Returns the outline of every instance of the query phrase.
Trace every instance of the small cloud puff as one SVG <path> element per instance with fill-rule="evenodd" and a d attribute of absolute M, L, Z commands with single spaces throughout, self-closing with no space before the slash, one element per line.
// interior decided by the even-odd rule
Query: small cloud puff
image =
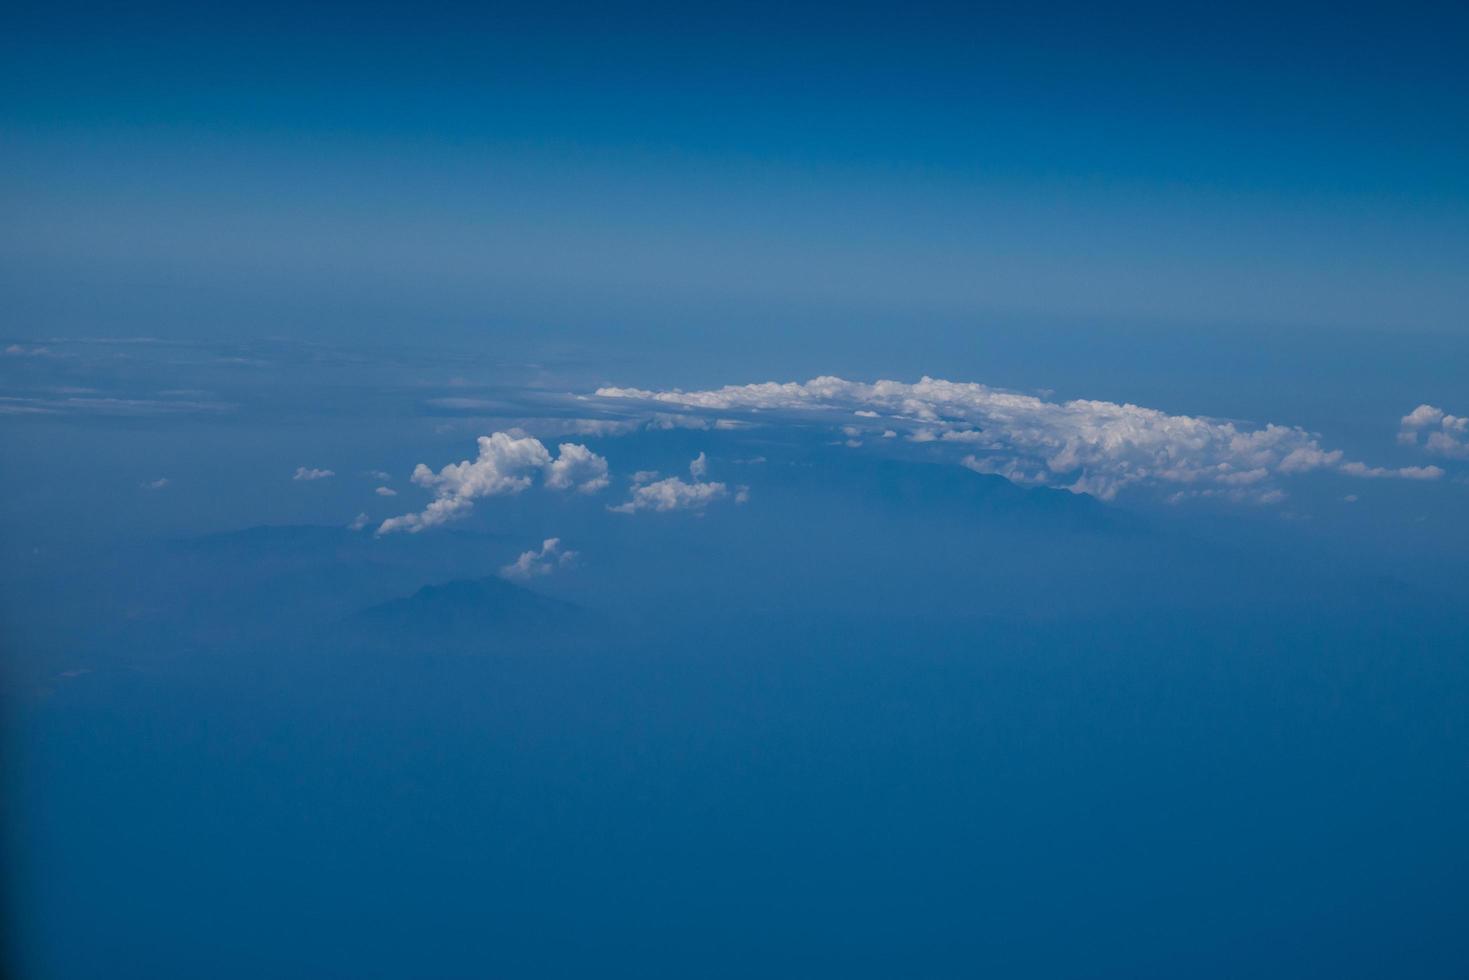
<path fill-rule="evenodd" d="M 384 497 L 393 497 L 397 496 L 397 491 L 387 486 L 378 486 L 374 491 L 376 495 Z"/>
<path fill-rule="evenodd" d="M 522 553 L 516 561 L 501 567 L 500 574 L 507 578 L 524 580 L 551 574 L 556 568 L 571 565 L 575 560 L 578 552 L 567 550 L 561 550 L 559 538 L 549 538 L 544 540 L 540 551 L 528 550 Z"/>
<path fill-rule="evenodd" d="M 465 517 L 472 509 L 474 500 L 485 497 L 519 493 L 531 486 L 533 473 L 542 472 L 545 486 L 555 490 L 575 490 L 586 493 L 596 492 L 607 485 L 607 461 L 579 444 L 564 443 L 559 446 L 559 455 L 553 458 L 541 442 L 533 437 L 502 432 L 478 438 L 478 458 L 446 465 L 436 473 L 422 462 L 413 470 L 412 483 L 435 491 L 435 499 L 421 512 L 402 515 L 383 522 L 376 533 L 384 534 L 400 531 L 414 533 Z"/>
<path fill-rule="evenodd" d="M 310 468 L 302 466 L 297 468 L 292 478 L 295 481 L 314 481 L 335 476 L 334 470 L 326 469 Z"/>
<path fill-rule="evenodd" d="M 159 478 L 154 480 L 141 483 L 140 488 L 147 490 L 160 490 L 166 488 L 170 483 L 169 478 Z"/>
<path fill-rule="evenodd" d="M 620 505 L 609 507 L 612 512 L 629 514 L 646 510 L 661 512 L 680 510 L 700 510 L 711 502 L 726 497 L 730 491 L 723 482 L 686 482 L 675 476 L 651 483 L 635 485 L 630 499 Z"/>
<path fill-rule="evenodd" d="M 355 531 L 359 531 L 366 527 L 371 520 L 366 512 L 361 512 L 347 526 L 349 530 Z"/>
<path fill-rule="evenodd" d="M 1417 445 L 1421 434 L 1425 436 L 1424 447 L 1428 452 L 1454 459 L 1469 459 L 1469 417 L 1451 415 L 1438 407 L 1427 404 L 1422 404 L 1402 418 L 1398 435 L 1399 444 Z"/>
<path fill-rule="evenodd" d="M 702 478 L 708 474 L 708 457 L 703 451 L 688 464 L 693 481 L 688 482 L 676 477 L 659 480 L 657 471 L 639 471 L 632 476 L 633 491 L 629 500 L 617 506 L 609 506 L 609 510 L 619 513 L 632 513 L 642 510 L 662 512 L 676 510 L 700 510 L 711 502 L 729 495 L 729 488 L 723 482 L 705 482 Z M 736 488 L 734 499 L 737 504 L 744 504 L 749 498 L 749 488 L 743 485 Z"/>

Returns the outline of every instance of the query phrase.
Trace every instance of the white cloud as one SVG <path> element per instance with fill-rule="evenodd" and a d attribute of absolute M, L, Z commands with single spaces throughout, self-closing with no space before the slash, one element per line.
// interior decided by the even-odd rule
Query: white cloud
<path fill-rule="evenodd" d="M 393 497 L 397 496 L 397 491 L 387 486 L 378 486 L 374 491 L 378 496 L 387 497 Z"/>
<path fill-rule="evenodd" d="M 690 475 L 697 480 L 703 479 L 708 474 L 708 461 L 705 453 L 701 451 L 696 458 L 692 460 L 689 466 Z"/>
<path fill-rule="evenodd" d="M 853 442 L 851 418 L 861 412 L 878 412 L 888 425 L 872 434 L 905 433 L 912 443 L 965 445 L 964 466 L 1024 483 L 1043 483 L 1110 500 L 1125 488 L 1148 486 L 1200 494 L 1213 488 L 1225 497 L 1269 502 L 1284 498 L 1276 478 L 1317 471 L 1342 471 L 1350 475 L 1390 475 L 1412 479 L 1434 479 L 1428 468 L 1375 472 L 1374 468 L 1344 460 L 1343 452 L 1322 447 L 1315 436 L 1298 427 L 1269 424 L 1261 426 L 1163 412 L 1135 405 L 1089 400 L 1058 402 L 984 386 L 925 377 L 916 383 L 882 380 L 871 384 L 821 376 L 805 383 L 763 383 L 700 391 L 662 391 L 609 387 L 597 390 L 599 397 L 638 400 L 707 413 L 785 413 L 826 418 Z"/>
<path fill-rule="evenodd" d="M 380 470 L 369 470 L 364 475 L 380 483 L 386 483 L 392 479 L 392 475 L 386 471 Z"/>
<path fill-rule="evenodd" d="M 631 497 L 621 505 L 608 508 L 617 513 L 632 513 L 644 510 L 663 512 L 677 510 L 699 510 L 711 502 L 728 496 L 728 488 L 723 482 L 685 482 L 675 476 L 658 481 L 634 486 Z"/>
<path fill-rule="evenodd" d="M 523 552 L 515 562 L 503 566 L 500 571 L 503 577 L 515 579 L 526 579 L 548 575 L 557 568 L 572 564 L 576 559 L 577 551 L 561 550 L 559 538 L 549 538 L 544 540 L 540 551 L 530 550 Z"/>
<path fill-rule="evenodd" d="M 632 419 L 616 420 L 575 418 L 577 419 L 558 420 L 566 431 L 584 436 L 603 437 L 627 435 L 640 429 L 644 424 L 642 419 Z"/>
<path fill-rule="evenodd" d="M 1444 476 L 1444 471 L 1436 466 L 1419 467 L 1415 466 L 1396 468 L 1371 467 L 1359 462 L 1349 462 L 1340 467 L 1341 471 L 1349 475 L 1365 478 L 1393 478 L 1413 480 L 1436 480 Z"/>
<path fill-rule="evenodd" d="M 333 477 L 335 475 L 334 471 L 327 469 L 310 468 L 302 466 L 297 468 L 292 478 L 294 481 L 314 481 Z"/>
<path fill-rule="evenodd" d="M 154 480 L 145 482 L 139 485 L 141 488 L 149 490 L 160 490 L 166 488 L 170 482 L 168 478 L 159 478 Z"/>
<path fill-rule="evenodd" d="M 366 512 L 360 512 L 354 520 L 347 525 L 348 529 L 354 531 L 360 531 L 370 522 L 370 518 Z"/>
<path fill-rule="evenodd" d="M 464 517 L 471 511 L 475 499 L 523 492 L 532 484 L 532 474 L 541 471 L 546 487 L 557 490 L 576 489 L 582 492 L 594 492 L 607 485 L 607 461 L 579 444 L 560 444 L 558 457 L 553 459 L 544 445 L 534 437 L 497 432 L 478 438 L 478 458 L 446 465 L 436 473 L 420 462 L 413 471 L 411 482 L 435 492 L 435 498 L 423 511 L 391 518 L 380 524 L 377 534 L 406 530 L 414 533 Z"/>
<path fill-rule="evenodd" d="M 1455 459 L 1469 459 L 1469 417 L 1450 415 L 1440 408 L 1423 403 L 1402 419 L 1397 441 L 1406 445 L 1417 445 L 1421 433 L 1425 436 L 1424 447 L 1428 452 Z"/>
<path fill-rule="evenodd" d="M 654 430 L 688 429 L 705 430 L 712 426 L 709 420 L 698 416 L 682 414 L 664 413 L 655 413 L 647 423 L 647 428 Z M 598 395 L 603 394 L 599 389 Z"/>
<path fill-rule="evenodd" d="M 559 456 L 546 467 L 545 484 L 548 488 L 559 490 L 575 489 L 583 493 L 593 493 L 606 487 L 609 482 L 607 460 L 579 444 L 563 443 L 558 446 Z"/>

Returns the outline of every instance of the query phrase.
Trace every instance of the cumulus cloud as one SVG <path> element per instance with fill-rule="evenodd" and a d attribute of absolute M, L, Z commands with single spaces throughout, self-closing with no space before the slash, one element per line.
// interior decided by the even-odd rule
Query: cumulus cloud
<path fill-rule="evenodd" d="M 689 468 L 691 476 L 697 480 L 702 479 L 707 476 L 708 470 L 708 461 L 705 453 L 701 451 L 696 458 L 691 461 Z"/>
<path fill-rule="evenodd" d="M 610 511 L 629 514 L 646 510 L 661 512 L 680 510 L 700 510 L 713 501 L 726 497 L 730 492 L 723 482 L 688 482 L 676 477 L 670 477 L 665 479 L 643 484 L 636 484 L 628 501 L 616 506 L 609 507 Z"/>
<path fill-rule="evenodd" d="M 916 383 L 882 380 L 871 384 L 823 376 L 804 383 L 764 383 L 695 391 L 603 387 L 595 393 L 602 398 L 634 400 L 708 414 L 779 413 L 826 419 L 854 444 L 852 418 L 882 417 L 871 433 L 893 439 L 901 429 L 913 443 L 963 445 L 962 465 L 1024 483 L 1045 484 L 1110 500 L 1127 487 L 1151 485 L 1175 494 L 1220 496 L 1269 502 L 1283 498 L 1276 478 L 1318 471 L 1344 472 L 1348 475 L 1432 479 L 1431 468 L 1384 470 L 1345 460 L 1342 451 L 1322 447 L 1315 436 L 1298 427 L 1273 424 L 1251 426 L 1236 422 L 1168 413 L 1136 405 L 1090 400 L 1058 402 L 984 386 L 925 377 Z"/>
<path fill-rule="evenodd" d="M 359 531 L 366 527 L 370 520 L 369 516 L 364 512 L 360 512 L 347 526 L 349 530 L 355 531 Z"/>
<path fill-rule="evenodd" d="M 559 538 L 549 538 L 544 540 L 540 550 L 528 550 L 522 553 L 516 561 L 501 567 L 501 575 L 507 578 L 524 580 L 551 574 L 556 568 L 571 565 L 575 560 L 578 552 L 561 549 Z"/>
<path fill-rule="evenodd" d="M 545 484 L 549 489 L 594 492 L 607 485 L 607 461 L 581 445 L 566 443 L 559 446 L 559 454 L 555 459 L 537 438 L 503 432 L 478 438 L 477 458 L 446 465 L 436 473 L 423 463 L 417 464 L 412 475 L 412 483 L 435 492 L 435 498 L 423 511 L 390 518 L 379 525 L 378 534 L 406 531 L 414 533 L 464 517 L 472 510 L 473 502 L 479 498 L 520 493 L 532 485 L 534 473 L 541 472 Z"/>
<path fill-rule="evenodd" d="M 609 481 L 607 460 L 579 444 L 563 443 L 558 446 L 559 456 L 545 468 L 545 485 L 549 488 L 559 490 L 575 489 L 583 493 L 593 493 L 606 487 Z"/>
<path fill-rule="evenodd" d="M 1423 446 L 1428 452 L 1455 459 L 1469 459 L 1469 417 L 1452 415 L 1435 406 L 1422 404 L 1401 419 L 1398 442 L 1408 445 L 1418 445 L 1420 436 L 1424 438 Z"/>
<path fill-rule="evenodd" d="M 397 496 L 397 491 L 387 486 L 378 486 L 374 491 L 376 495 L 384 497 L 393 497 Z"/>
<path fill-rule="evenodd" d="M 335 476 L 334 470 L 326 469 L 311 468 L 302 466 L 297 468 L 292 478 L 294 481 L 314 481 Z"/>

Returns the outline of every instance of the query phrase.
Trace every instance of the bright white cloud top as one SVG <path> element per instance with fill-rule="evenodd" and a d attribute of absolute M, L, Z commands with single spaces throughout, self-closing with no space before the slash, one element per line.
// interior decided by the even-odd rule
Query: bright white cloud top
<path fill-rule="evenodd" d="M 555 458 L 537 438 L 497 431 L 491 435 L 478 437 L 478 457 L 443 466 L 437 473 L 421 462 L 413 470 L 412 483 L 435 492 L 435 498 L 423 511 L 390 518 L 379 525 L 378 534 L 406 531 L 413 533 L 463 518 L 472 510 L 473 502 L 480 498 L 520 493 L 532 485 L 534 473 L 542 473 L 544 485 L 551 490 L 593 493 L 608 486 L 608 461 L 580 444 L 562 443 Z"/>
<path fill-rule="evenodd" d="M 1056 486 L 1110 500 L 1127 487 L 1150 484 L 1176 495 L 1209 495 L 1268 502 L 1283 498 L 1277 479 L 1313 471 L 1333 471 L 1354 477 L 1436 479 L 1444 474 L 1436 467 L 1382 468 L 1344 459 L 1342 451 L 1323 448 L 1314 435 L 1298 427 L 1273 424 L 1256 427 L 1230 421 L 1171 414 L 1135 405 L 1089 400 L 1054 402 L 985 386 L 924 377 L 917 383 L 881 380 L 871 384 L 821 376 L 805 383 L 763 383 L 694 391 L 602 387 L 595 393 L 602 398 L 633 400 L 714 415 L 776 412 L 828 419 L 856 446 L 862 442 L 852 433 L 854 418 L 875 437 L 902 430 L 910 441 L 952 445 L 965 451 L 961 463 L 977 471 L 1002 475 L 1018 483 Z"/>
<path fill-rule="evenodd" d="M 703 451 L 688 464 L 693 481 L 685 481 L 677 477 L 658 479 L 659 474 L 654 471 L 638 471 L 633 478 L 631 495 L 625 503 L 607 508 L 616 513 L 632 514 L 641 511 L 665 512 L 679 510 L 701 510 L 710 503 L 730 496 L 730 489 L 724 482 L 703 481 L 708 472 L 708 458 Z M 744 503 L 748 498 L 748 487 L 737 487 L 734 495 L 736 503 Z"/>
<path fill-rule="evenodd" d="M 1469 459 L 1469 417 L 1452 415 L 1435 406 L 1424 403 L 1402 418 L 1398 438 L 1400 443 L 1418 446 L 1420 435 L 1424 437 L 1423 446 L 1428 452 L 1454 459 Z"/>

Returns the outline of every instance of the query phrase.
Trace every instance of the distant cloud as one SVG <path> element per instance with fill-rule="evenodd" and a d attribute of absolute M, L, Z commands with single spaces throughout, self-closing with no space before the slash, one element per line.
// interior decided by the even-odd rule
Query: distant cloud
<path fill-rule="evenodd" d="M 500 571 L 503 577 L 523 580 L 548 575 L 558 568 L 570 565 L 575 561 L 578 552 L 561 549 L 559 538 L 549 538 L 544 540 L 540 551 L 530 550 L 523 552 L 515 562 L 503 566 Z"/>
<path fill-rule="evenodd" d="M 364 473 L 365 476 L 380 483 L 386 483 L 392 479 L 392 474 L 382 470 L 369 470 Z"/>
<path fill-rule="evenodd" d="M 48 398 L 17 396 L 0 396 L 0 414 L 21 415 L 58 415 L 81 416 L 138 417 L 228 412 L 236 408 L 234 404 L 205 401 L 120 398 L 116 397 L 74 397 Z"/>
<path fill-rule="evenodd" d="M 702 450 L 689 464 L 689 472 L 694 479 L 691 483 L 675 477 L 658 480 L 658 471 L 639 471 L 632 476 L 633 491 L 628 501 L 616 506 L 609 506 L 609 510 L 620 513 L 632 513 L 644 510 L 662 512 L 676 510 L 700 510 L 709 503 L 729 495 L 729 488 L 723 482 L 705 482 L 701 479 L 708 474 L 708 457 Z M 749 498 L 749 488 L 741 485 L 735 493 L 736 503 L 744 504 Z"/>
<path fill-rule="evenodd" d="M 26 347 L 20 344 L 10 344 L 3 349 L 3 355 L 13 357 L 43 357 L 51 355 L 51 350 L 43 346 L 36 346 Z"/>
<path fill-rule="evenodd" d="M 544 445 L 533 437 L 497 431 L 491 435 L 478 437 L 478 458 L 447 465 L 436 473 L 423 463 L 417 464 L 412 475 L 412 483 L 435 491 L 435 499 L 421 512 L 402 515 L 383 522 L 378 529 L 378 534 L 406 531 L 414 533 L 462 518 L 470 512 L 477 498 L 521 493 L 531 485 L 533 473 L 541 472 L 547 488 L 591 493 L 606 487 L 607 481 L 607 461 L 579 444 L 564 443 L 559 446 L 559 456 L 553 459 Z"/>
<path fill-rule="evenodd" d="M 1341 471 L 1349 475 L 1365 478 L 1390 478 L 1414 480 L 1436 480 L 1444 477 L 1444 470 L 1433 465 L 1422 467 L 1415 466 L 1396 468 L 1370 467 L 1358 462 L 1349 462 L 1340 467 Z"/>
<path fill-rule="evenodd" d="M 159 478 L 154 480 L 141 483 L 140 488 L 148 490 L 160 490 L 166 488 L 170 483 L 169 478 Z"/>
<path fill-rule="evenodd" d="M 883 380 L 871 384 L 821 376 L 805 383 L 763 383 L 695 391 L 603 387 L 596 392 L 598 397 L 646 402 L 701 414 L 686 419 L 726 413 L 759 413 L 766 420 L 776 413 L 828 420 L 855 449 L 869 431 L 851 421 L 881 416 L 881 424 L 871 423 L 870 435 L 892 439 L 904 430 L 912 443 L 931 443 L 935 452 L 946 444 L 962 444 L 968 451 L 959 462 L 976 471 L 1001 475 L 1017 482 L 1055 486 L 1109 500 L 1128 487 L 1154 486 L 1178 496 L 1220 496 L 1268 503 L 1284 499 L 1276 479 L 1316 471 L 1333 471 L 1352 476 L 1434 480 L 1439 474 L 1431 467 L 1389 470 L 1347 461 L 1341 451 L 1322 447 L 1315 436 L 1298 427 L 1271 424 L 1255 428 L 1235 422 L 1167 413 L 1135 405 L 1086 400 L 1056 402 L 984 386 L 925 377 L 916 383 Z"/>
<path fill-rule="evenodd" d="M 348 529 L 355 531 L 359 531 L 366 527 L 370 522 L 370 518 L 366 512 L 360 512 L 354 520 L 347 525 Z"/>
<path fill-rule="evenodd" d="M 394 497 L 398 495 L 396 490 L 386 486 L 378 486 L 374 491 L 376 495 L 384 497 Z"/>
<path fill-rule="evenodd" d="M 302 466 L 297 468 L 292 478 L 295 481 L 313 481 L 330 478 L 335 476 L 334 470 L 326 469 L 310 468 Z"/>
<path fill-rule="evenodd" d="M 728 486 L 721 482 L 686 482 L 674 476 L 654 482 L 635 486 L 628 501 L 608 509 L 614 512 L 629 514 L 646 510 L 661 512 L 680 510 L 699 510 L 714 501 L 729 496 Z"/>
<path fill-rule="evenodd" d="M 1422 404 L 1401 419 L 1398 441 L 1406 445 L 1419 445 L 1420 434 L 1425 439 L 1423 446 L 1428 452 L 1454 459 L 1469 459 L 1469 417 L 1452 415 L 1437 407 L 1427 404 Z"/>

